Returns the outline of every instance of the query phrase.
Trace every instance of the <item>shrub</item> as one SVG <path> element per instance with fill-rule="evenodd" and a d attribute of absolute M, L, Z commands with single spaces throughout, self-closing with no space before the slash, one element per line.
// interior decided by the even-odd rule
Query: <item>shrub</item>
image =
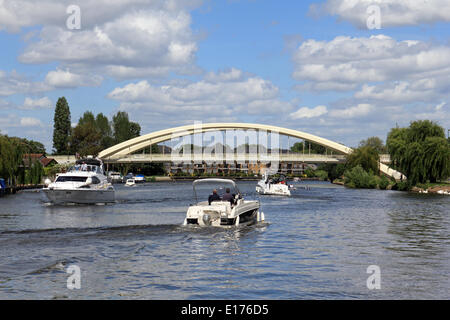
<path fill-rule="evenodd" d="M 307 168 L 304 172 L 308 178 L 316 177 L 315 176 L 314 170 L 310 169 L 312 168 Z"/>
<path fill-rule="evenodd" d="M 388 187 L 389 183 L 389 180 L 384 176 L 382 176 L 379 181 L 378 184 L 379 188 L 383 190 L 384 190 Z"/>
<path fill-rule="evenodd" d="M 316 177 L 320 178 L 322 180 L 327 180 L 328 178 L 328 173 L 326 171 L 322 170 L 317 170 L 314 172 Z"/>
<path fill-rule="evenodd" d="M 344 182 L 346 186 L 354 188 L 375 188 L 377 185 L 376 177 L 372 174 L 367 172 L 359 165 L 345 172 L 345 178 Z"/>
<path fill-rule="evenodd" d="M 393 190 L 404 191 L 409 191 L 412 187 L 410 182 L 406 181 L 399 181 L 401 182 L 397 182 L 392 188 Z"/>

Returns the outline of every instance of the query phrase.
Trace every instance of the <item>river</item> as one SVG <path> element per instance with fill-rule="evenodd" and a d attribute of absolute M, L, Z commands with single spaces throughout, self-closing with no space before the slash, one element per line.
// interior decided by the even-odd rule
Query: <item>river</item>
<path fill-rule="evenodd" d="M 237 182 L 246 199 L 259 199 L 267 221 L 252 226 L 224 228 L 204 228 L 182 225 L 188 205 L 193 202 L 191 182 L 171 182 L 149 183 L 130 188 L 116 184 L 117 203 L 109 205 L 77 206 L 50 206 L 42 192 L 26 191 L 0 198 L 0 299 L 450 299 L 450 196 L 421 194 L 392 191 L 349 189 L 324 182 L 297 183 L 291 197 L 259 196 L 255 193 L 255 182 Z M 368 267 L 374 265 L 379 267 L 380 288 L 370 290 L 367 285 Z M 72 275 L 66 272 L 74 264 L 80 269 L 80 289 L 68 290 L 67 279 Z"/>

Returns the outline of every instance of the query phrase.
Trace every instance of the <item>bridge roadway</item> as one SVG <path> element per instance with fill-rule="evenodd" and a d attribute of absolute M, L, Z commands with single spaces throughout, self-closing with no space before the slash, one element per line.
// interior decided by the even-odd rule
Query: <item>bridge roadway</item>
<path fill-rule="evenodd" d="M 119 164 L 136 163 L 164 163 L 171 162 L 186 163 L 193 162 L 200 163 L 204 161 L 208 163 L 221 163 L 224 161 L 229 163 L 234 162 L 242 163 L 247 162 L 254 163 L 258 162 L 263 163 L 273 162 L 288 163 L 343 163 L 346 159 L 346 155 L 339 155 L 307 154 L 294 153 L 288 154 L 263 154 L 228 153 L 216 156 L 213 154 L 208 155 L 202 154 L 184 154 L 178 157 L 176 155 L 168 154 L 136 154 L 111 157 L 104 160 L 105 163 L 115 163 Z M 390 162 L 389 155 L 381 155 L 380 161 L 385 164 Z"/>

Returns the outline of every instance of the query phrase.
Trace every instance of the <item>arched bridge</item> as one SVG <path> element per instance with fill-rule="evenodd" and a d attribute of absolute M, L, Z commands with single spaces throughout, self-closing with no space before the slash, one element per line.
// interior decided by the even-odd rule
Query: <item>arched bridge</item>
<path fill-rule="evenodd" d="M 319 155 L 294 153 L 286 154 L 271 153 L 261 156 L 258 152 L 244 154 L 228 153 L 220 154 L 199 155 L 194 153 L 190 160 L 231 161 L 249 161 L 272 160 L 276 157 L 281 162 L 285 161 L 290 162 L 311 162 L 315 163 L 324 162 L 337 162 L 344 161 L 345 156 L 351 153 L 353 149 L 336 142 L 301 131 L 274 126 L 261 124 L 239 123 L 203 123 L 177 127 L 158 131 L 137 137 L 126 141 L 111 147 L 100 152 L 99 157 L 106 163 L 154 162 L 174 161 L 174 154 L 137 154 L 135 153 L 152 145 L 188 136 L 202 134 L 208 132 L 217 132 L 224 131 L 228 132 L 238 130 L 255 133 L 266 133 L 291 137 L 309 141 L 325 147 L 330 150 L 338 152 L 341 155 Z M 401 173 L 390 168 L 385 164 L 380 162 L 380 171 L 389 176 L 399 179 L 401 178 Z"/>

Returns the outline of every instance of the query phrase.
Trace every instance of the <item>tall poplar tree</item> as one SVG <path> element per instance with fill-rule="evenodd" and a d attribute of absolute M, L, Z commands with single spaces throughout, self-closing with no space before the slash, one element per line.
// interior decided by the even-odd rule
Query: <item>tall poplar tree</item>
<path fill-rule="evenodd" d="M 69 145 L 71 129 L 71 118 L 69 106 L 65 97 L 62 97 L 57 100 L 55 111 L 54 118 L 53 147 L 54 154 L 65 155 L 70 154 L 70 147 Z"/>

